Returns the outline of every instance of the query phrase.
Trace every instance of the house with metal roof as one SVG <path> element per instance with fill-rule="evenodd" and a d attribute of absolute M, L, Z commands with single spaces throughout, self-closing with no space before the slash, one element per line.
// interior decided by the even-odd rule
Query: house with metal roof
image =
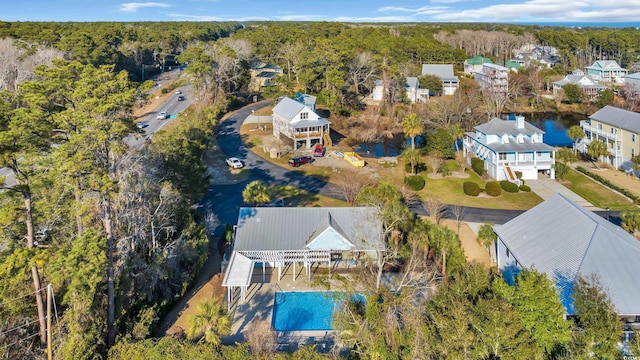
<path fill-rule="evenodd" d="M 640 72 L 636 72 L 636 73 L 629 74 L 624 76 L 624 80 L 626 88 L 633 88 L 633 90 L 638 91 L 640 90 Z M 624 90 L 627 91 L 627 89 Z"/>
<path fill-rule="evenodd" d="M 620 83 L 624 82 L 624 76 L 628 74 L 628 70 L 620 67 L 620 65 L 614 60 L 599 60 L 594 62 L 592 65 L 585 68 L 587 73 L 597 80 Z"/>
<path fill-rule="evenodd" d="M 251 285 L 255 264 L 261 264 L 264 283 L 266 268 L 277 268 L 277 280 L 281 279 L 283 267 L 292 266 L 294 279 L 297 273 L 295 269 L 298 263 L 304 268 L 306 276 L 310 279 L 313 266 L 324 264 L 330 269 L 336 266 L 348 264 L 362 256 L 377 258 L 385 249 L 382 224 L 379 218 L 378 209 L 371 207 L 241 207 L 232 244 L 233 250 L 226 267 L 222 285 L 227 287 L 229 303 L 234 290 L 240 288 L 242 300 L 247 288 Z"/>
<path fill-rule="evenodd" d="M 279 65 L 268 64 L 261 61 L 257 61 L 252 63 L 250 69 L 250 84 L 249 86 L 252 91 L 259 91 L 263 87 L 269 87 L 274 85 L 273 81 L 277 75 L 283 74 L 283 70 Z"/>
<path fill-rule="evenodd" d="M 475 132 L 466 132 L 463 141 L 463 153 L 468 158 L 477 157 L 482 159 L 488 175 L 497 180 L 508 180 L 519 185 L 520 181 L 516 175 L 516 171 L 522 173 L 521 179 L 537 179 L 539 173 L 545 173 L 553 179 L 555 175 L 554 167 L 555 161 L 555 148 L 544 143 L 544 131 L 526 122 L 523 116 L 516 116 L 514 120 L 505 120 L 494 118 L 488 122 L 475 127 Z"/>
<path fill-rule="evenodd" d="M 558 96 L 565 85 L 569 84 L 573 84 L 578 86 L 582 91 L 585 95 L 593 99 L 603 90 L 608 87 L 598 83 L 598 81 L 591 76 L 586 74 L 582 70 L 576 69 L 570 74 L 566 76 L 562 79 L 552 83 L 553 89 L 553 95 Z"/>
<path fill-rule="evenodd" d="M 573 286 L 578 276 L 588 278 L 595 275 L 606 290 L 618 314 L 634 322 L 640 314 L 640 283 L 637 278 L 640 273 L 640 241 L 621 228 L 558 193 L 545 201 L 503 225 L 494 225 L 494 230 L 497 235 L 496 254 L 498 265 L 503 274 L 505 281 L 512 283 L 515 276 L 522 268 L 533 268 L 545 274 L 554 282 L 567 315 L 575 315 L 572 297 Z"/>
<path fill-rule="evenodd" d="M 272 121 L 273 127 L 273 134 L 278 139 L 282 135 L 292 140 L 294 149 L 296 149 L 302 144 L 306 145 L 306 149 L 310 149 L 316 143 L 330 143 L 330 122 L 322 118 L 306 104 L 284 96 L 273 109 Z M 302 97 L 303 101 L 311 98 L 307 97 Z M 315 97 L 313 97 L 313 105 L 315 108 Z"/>
<path fill-rule="evenodd" d="M 459 78 L 454 75 L 454 70 L 452 64 L 422 64 L 422 71 L 421 75 L 434 75 L 439 77 L 442 81 L 442 95 L 453 95 L 457 89 L 459 85 Z"/>
<path fill-rule="evenodd" d="M 479 55 L 464 60 L 464 72 L 467 74 L 473 74 L 476 72 L 481 71 L 482 67 L 483 64 L 488 63 L 493 63 L 491 59 L 483 57 Z"/>
<path fill-rule="evenodd" d="M 632 165 L 631 160 L 633 157 L 640 154 L 640 114 L 635 112 L 607 105 L 590 116 L 588 120 L 584 120 L 579 123 L 585 133 L 586 137 L 579 142 L 578 147 L 581 151 L 586 152 L 586 148 L 594 141 L 598 140 L 606 143 L 610 155 L 603 157 L 599 160 L 606 162 L 618 169 L 630 170 Z"/>
<path fill-rule="evenodd" d="M 483 91 L 489 91 L 493 93 L 507 93 L 508 91 L 509 72 L 510 72 L 509 68 L 500 65 L 485 63 L 479 72 L 474 72 L 474 78 L 480 85 Z"/>
<path fill-rule="evenodd" d="M 404 88 L 407 99 L 412 103 L 421 102 L 425 102 L 429 100 L 429 90 L 421 88 L 417 77 L 406 77 L 406 83 L 404 84 Z M 374 83 L 374 87 L 371 94 L 371 100 L 381 101 L 383 99 L 383 95 L 384 85 L 382 80 L 376 80 Z"/>

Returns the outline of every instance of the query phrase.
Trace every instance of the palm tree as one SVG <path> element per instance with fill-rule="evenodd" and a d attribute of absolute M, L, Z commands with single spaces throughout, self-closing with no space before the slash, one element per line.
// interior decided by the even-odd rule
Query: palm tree
<path fill-rule="evenodd" d="M 253 204 L 256 206 L 263 204 L 269 203 L 271 200 L 269 189 L 265 184 L 258 180 L 255 180 L 248 184 L 244 190 L 242 194 L 244 202 L 248 204 Z"/>
<path fill-rule="evenodd" d="M 452 125 L 449 129 L 451 133 L 452 137 L 454 141 L 456 152 L 460 151 L 459 150 L 458 144 L 458 140 L 462 138 L 464 135 L 465 131 L 463 127 L 458 123 L 456 123 Z"/>
<path fill-rule="evenodd" d="M 591 142 L 591 143 L 587 149 L 587 154 L 596 160 L 596 168 L 597 166 L 598 168 L 597 163 L 603 155 L 604 156 L 610 156 L 610 153 L 607 148 L 607 144 L 605 142 L 598 140 L 595 141 Z"/>
<path fill-rule="evenodd" d="M 207 343 L 217 346 L 221 343 L 220 337 L 230 334 L 231 330 L 231 321 L 224 306 L 216 298 L 199 305 L 197 313 L 188 318 L 188 327 L 186 335 L 189 340 L 203 340 Z"/>
<path fill-rule="evenodd" d="M 574 142 L 573 146 L 574 152 L 577 151 L 577 144 L 579 140 L 585 137 L 585 134 L 582 128 L 578 125 L 572 125 L 567 131 L 567 136 Z"/>
<path fill-rule="evenodd" d="M 404 152 L 405 160 L 409 162 L 411 165 L 411 174 L 415 175 L 416 173 L 416 165 L 420 162 L 421 158 L 421 155 L 419 150 L 415 149 L 409 149 Z"/>
<path fill-rule="evenodd" d="M 493 260 L 492 253 L 491 249 L 495 242 L 497 236 L 493 228 L 493 224 L 485 223 L 479 228 L 477 236 L 477 241 L 482 245 L 489 251 L 491 260 Z"/>
<path fill-rule="evenodd" d="M 402 124 L 404 133 L 411 138 L 411 149 L 415 149 L 415 136 L 422 134 L 423 130 L 423 124 L 422 120 L 420 120 L 416 114 L 410 114 L 402 120 Z"/>

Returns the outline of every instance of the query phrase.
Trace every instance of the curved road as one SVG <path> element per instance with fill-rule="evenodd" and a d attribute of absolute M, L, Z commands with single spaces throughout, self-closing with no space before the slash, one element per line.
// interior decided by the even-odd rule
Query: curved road
<path fill-rule="evenodd" d="M 221 235 L 224 224 L 235 224 L 237 220 L 239 207 L 243 206 L 242 192 L 250 181 L 258 180 L 270 185 L 290 185 L 313 194 L 319 194 L 340 199 L 344 199 L 335 185 L 331 184 L 320 179 L 305 176 L 300 172 L 292 171 L 264 160 L 246 147 L 239 134 L 240 127 L 246 118 L 255 110 L 268 106 L 270 101 L 250 105 L 238 110 L 221 123 L 217 137 L 219 147 L 228 157 L 235 156 L 242 160 L 250 172 L 249 178 L 245 181 L 228 184 L 215 184 L 210 187 L 202 202 L 205 209 L 211 209 L 216 216 L 220 225 L 215 230 L 215 235 Z M 459 220 L 467 222 L 502 224 L 525 212 L 521 210 L 488 209 L 472 207 L 464 207 L 463 215 Z M 427 210 L 421 205 L 417 205 L 410 208 L 418 215 L 428 215 Z M 448 205 L 448 210 L 444 213 L 445 218 L 455 218 L 454 213 L 451 209 L 452 205 Z M 611 217 L 619 214 L 611 212 Z M 598 215 L 605 217 L 606 212 Z"/>

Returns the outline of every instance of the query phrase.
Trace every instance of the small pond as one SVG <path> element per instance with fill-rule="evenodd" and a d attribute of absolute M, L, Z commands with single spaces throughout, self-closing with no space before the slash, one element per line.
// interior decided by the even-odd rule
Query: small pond
<path fill-rule="evenodd" d="M 537 127 L 545 132 L 544 139 L 545 143 L 552 146 L 571 146 L 573 142 L 567 135 L 567 129 L 574 125 L 578 125 L 581 120 L 587 119 L 586 115 L 570 113 L 560 114 L 544 114 L 537 113 L 533 114 L 519 114 L 525 116 L 526 121 Z M 373 158 L 386 157 L 392 157 L 400 155 L 405 148 L 409 148 L 411 144 L 410 138 L 405 138 L 402 134 L 398 134 L 391 138 L 385 138 L 378 142 L 366 143 L 360 143 L 353 148 L 355 152 L 364 156 Z M 424 146 L 424 140 L 417 138 L 416 143 L 418 147 Z"/>

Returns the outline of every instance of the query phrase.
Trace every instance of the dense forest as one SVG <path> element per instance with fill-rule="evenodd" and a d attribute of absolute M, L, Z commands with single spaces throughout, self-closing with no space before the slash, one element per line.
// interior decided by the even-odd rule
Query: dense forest
<path fill-rule="evenodd" d="M 209 181 L 202 159 L 223 113 L 245 103 L 249 91 L 249 66 L 256 60 L 277 64 L 284 69 L 275 86 L 261 92 L 264 98 L 304 91 L 318 96 L 318 103 L 346 128 L 357 123 L 365 107 L 363 97 L 371 91 L 374 80 L 383 80 L 391 90 L 379 108 L 379 130 L 402 131 L 401 119 L 413 110 L 433 128 L 467 128 L 519 102 L 546 110 L 554 108 L 539 97 L 551 79 L 598 59 L 614 59 L 627 68 L 637 63 L 640 39 L 637 29 L 575 29 L 509 25 L 468 24 L 219 23 L 0 23 L 0 165 L 15 175 L 16 185 L 1 185 L 0 204 L 0 352 L 7 358 L 44 359 L 46 290 L 38 290 L 51 283 L 56 299 L 53 346 L 57 359 L 159 359 L 336 358 L 338 354 L 320 354 L 307 347 L 293 354 L 275 353 L 272 342 L 259 337 L 243 345 L 225 346 L 199 339 L 151 338 L 159 318 L 185 293 L 206 259 L 216 215 L 204 216 L 191 208 L 205 194 Z M 391 253 L 385 260 L 399 262 L 425 276 L 406 282 L 397 294 L 376 286 L 366 305 L 350 303 L 344 317 L 337 319 L 354 359 L 454 358 L 475 359 L 580 359 L 594 354 L 602 358 L 620 357 L 616 345 L 623 331 L 600 284 L 585 278 L 575 292 L 579 320 L 565 320 L 559 300 L 546 278 L 535 271 L 524 272 L 514 288 L 505 286 L 499 274 L 466 263 L 456 234 L 431 222 L 414 218 L 408 207 L 411 197 L 384 184 L 362 184 L 351 203 L 380 207 Z M 485 99 L 470 79 L 463 79 L 461 91 L 451 98 L 413 109 L 402 96 L 403 77 L 419 75 L 422 63 L 448 63 L 460 70 L 464 59 L 479 54 L 496 60 L 523 44 L 535 42 L 559 48 L 563 61 L 557 68 L 540 71 L 525 69 L 515 76 L 510 99 Z M 156 133 L 147 147 L 131 152 L 122 140 L 140 133 L 134 124 L 133 111 L 154 83 L 142 81 L 176 64 L 186 64 L 200 106 L 189 110 L 179 125 Z M 422 290 L 435 284 L 438 289 L 430 298 L 424 297 Z M 371 264 L 373 279 L 384 266 Z"/>

